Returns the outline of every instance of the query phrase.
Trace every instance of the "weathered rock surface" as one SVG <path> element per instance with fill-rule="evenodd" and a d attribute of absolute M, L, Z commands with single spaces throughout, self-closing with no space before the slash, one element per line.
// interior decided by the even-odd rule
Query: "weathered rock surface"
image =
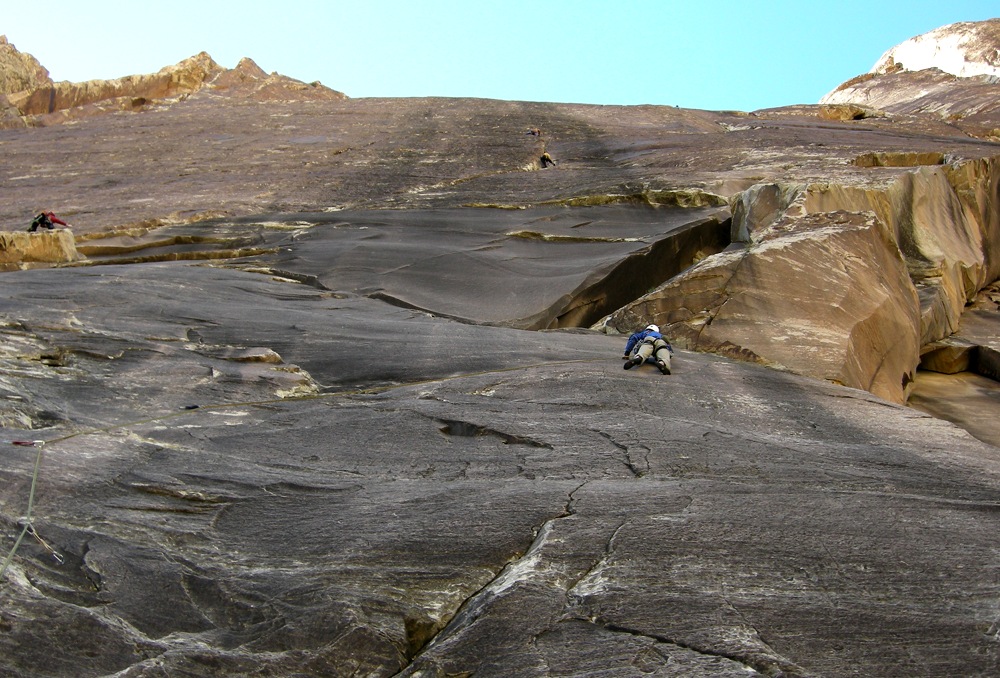
<path fill-rule="evenodd" d="M 270 75 L 248 61 L 203 80 L 199 90 L 114 116 L 102 102 L 22 121 L 39 127 L 0 130 L 0 221 L 19 231 L 40 200 L 72 220 L 82 262 L 3 273 L 0 303 L 0 529 L 10 547 L 22 532 L 36 458 L 42 460 L 27 534 L 0 582 L 0 673 L 14 676 L 476 676 L 994 675 L 1000 670 L 996 558 L 1000 469 L 994 380 L 962 372 L 963 400 L 936 395 L 938 375 L 915 368 L 942 339 L 991 347 L 998 234 L 996 144 L 949 119 L 852 103 L 742 113 L 446 99 L 349 100 Z M 667 311 L 687 316 L 669 329 L 678 347 L 670 377 L 648 367 L 621 370 L 622 337 L 580 328 L 609 315 L 625 330 Z M 685 350 L 696 339 L 721 355 Z M 907 394 L 931 415 L 900 404 Z M 559 165 L 542 171 L 546 151 Z"/>
<path fill-rule="evenodd" d="M 872 73 L 882 74 L 904 70 L 915 71 L 935 68 L 959 77 L 988 76 L 1000 76 L 1000 55 L 997 51 L 997 46 L 1000 42 L 1000 18 L 977 22 L 960 22 L 944 26 L 905 41 L 887 51 L 872 68 Z"/>
<path fill-rule="evenodd" d="M 862 389 L 896 402 L 905 402 L 906 389 L 919 362 L 919 299 L 908 278 L 905 262 L 871 213 L 826 212 L 793 219 L 781 218 L 744 247 L 737 244 L 725 254 L 704 261 L 614 315 L 610 322 L 621 327 L 637 327 L 650 317 L 680 346 L 748 359 Z"/>
<path fill-rule="evenodd" d="M 65 263 L 77 261 L 83 258 L 76 250 L 74 237 L 71 231 L 65 229 L 34 231 L 6 232 L 0 230 L 0 270 L 25 267 L 33 263 Z"/>
<path fill-rule="evenodd" d="M 733 203 L 733 241 L 745 245 L 704 261 L 612 315 L 607 324 L 622 330 L 639 326 L 649 317 L 686 347 L 752 359 L 871 391 L 894 402 L 905 402 L 922 347 L 950 336 L 956 331 L 964 308 L 986 284 L 1000 277 L 1000 228 L 997 217 L 998 164 L 993 160 L 960 162 L 947 167 L 926 166 L 901 175 L 883 188 L 818 184 L 799 186 L 763 184 L 738 194 Z M 864 167 L 899 167 L 904 163 L 865 163 Z"/>
<path fill-rule="evenodd" d="M 0 121 L 0 127 L 17 127 L 56 124 L 116 111 L 138 111 L 150 106 L 203 91 L 257 101 L 286 100 L 333 100 L 346 98 L 343 94 L 323 87 L 319 82 L 308 84 L 277 74 L 268 75 L 250 59 L 245 58 L 233 69 L 225 69 L 204 52 L 162 69 L 152 75 L 136 75 L 110 80 L 94 80 L 81 83 L 53 82 L 30 55 L 22 55 L 5 40 L 0 45 L 0 94 L 6 94 L 7 114 Z"/>
<path fill-rule="evenodd" d="M 48 72 L 32 55 L 19 52 L 14 46 L 10 44 L 5 35 L 0 35 L 0 95 L 5 95 L 48 85 L 52 82 Z"/>
<path fill-rule="evenodd" d="M 937 116 L 973 135 L 1000 141 L 1000 105 L 995 94 L 1000 83 L 1000 57 L 996 48 L 1000 43 L 1000 18 L 979 22 L 961 22 L 939 28 L 901 43 L 886 52 L 869 72 L 840 85 L 820 100 L 827 105 L 858 106 L 890 112 L 897 115 L 912 114 L 928 114 Z"/>
<path fill-rule="evenodd" d="M 588 673 L 687 675 L 840 675 L 862 666 L 869 675 L 995 672 L 996 570 L 990 554 L 1000 496 L 1000 451 L 943 422 L 857 391 L 710 355 L 679 352 L 674 376 L 619 368 L 620 339 L 595 333 L 533 332 L 464 324 L 256 274 L 177 263 L 24 271 L 4 284 L 5 346 L 20 345 L 4 357 L 6 419 L 28 418 L 36 428 L 20 436 L 48 438 L 36 501 L 35 530 L 66 562 L 60 566 L 39 542 L 25 541 L 0 591 L 4 672 L 14 676 L 343 674 L 392 675 L 543 675 Z M 24 508 L 36 449 L 7 446 L 1 486 L 8 534 Z M 286 374 L 308 375 L 317 391 L 296 396 L 282 393 Z M 282 362 L 247 363 L 239 357 L 265 349 Z"/>

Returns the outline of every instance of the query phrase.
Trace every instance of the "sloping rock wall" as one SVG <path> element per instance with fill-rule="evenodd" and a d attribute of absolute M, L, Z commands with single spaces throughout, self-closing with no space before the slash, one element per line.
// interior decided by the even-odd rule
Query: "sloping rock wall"
<path fill-rule="evenodd" d="M 956 332 L 964 308 L 985 285 L 1000 277 L 997 263 L 1000 240 L 996 202 L 1000 161 L 995 158 L 945 166 L 921 167 L 882 187 L 819 184 L 803 186 L 757 185 L 733 199 L 733 242 L 745 244 L 710 258 L 609 317 L 605 324 L 619 331 L 630 331 L 654 321 L 680 346 L 748 359 L 863 389 L 895 402 L 905 402 L 922 347 Z"/>
<path fill-rule="evenodd" d="M 887 399 L 902 403 L 907 385 L 919 360 L 919 303 L 904 262 L 884 229 L 870 213 L 833 212 L 782 218 L 747 245 L 710 258 L 615 316 L 615 324 L 637 326 L 650 319 L 658 323 L 677 345 L 750 360 L 866 390 Z"/>

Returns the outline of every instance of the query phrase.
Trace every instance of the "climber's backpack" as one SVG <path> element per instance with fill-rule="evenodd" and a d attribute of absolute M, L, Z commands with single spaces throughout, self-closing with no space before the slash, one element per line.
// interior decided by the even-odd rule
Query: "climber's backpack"
<path fill-rule="evenodd" d="M 52 226 L 47 214 L 43 212 L 36 216 L 31 223 L 29 228 L 29 232 L 34 232 L 40 227 L 51 228 Z"/>

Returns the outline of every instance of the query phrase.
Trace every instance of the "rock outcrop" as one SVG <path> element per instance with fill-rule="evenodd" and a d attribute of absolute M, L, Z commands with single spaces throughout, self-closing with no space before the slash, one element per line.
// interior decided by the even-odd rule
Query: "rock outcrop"
<path fill-rule="evenodd" d="M 708 258 L 611 317 L 612 326 L 631 329 L 652 320 L 680 346 L 758 362 L 869 391 L 894 402 L 903 402 L 919 360 L 920 302 L 907 274 L 905 262 L 886 230 L 871 213 L 825 212 L 790 216 L 787 211 L 773 223 L 755 233 L 750 241 Z"/>
<path fill-rule="evenodd" d="M 47 73 L 30 55 L 23 55 L 5 40 L 0 45 L 0 94 L 5 94 L 6 116 L 0 119 L 0 127 L 47 125 L 109 112 L 138 110 L 203 91 L 259 101 L 290 100 L 296 101 L 342 99 L 346 96 L 316 83 L 307 84 L 278 74 L 267 75 L 252 60 L 245 58 L 233 69 L 225 69 L 203 52 L 150 75 L 135 75 L 109 80 L 94 80 L 81 83 L 52 82 Z"/>
<path fill-rule="evenodd" d="M 884 189 L 824 184 L 804 186 L 758 185 L 733 198 L 733 249 L 705 260 L 612 315 L 603 325 L 626 331 L 652 320 L 684 347 L 739 356 L 870 391 L 895 402 L 905 402 L 923 347 L 955 333 L 964 309 L 986 285 L 1000 277 L 1000 229 L 997 187 L 1000 182 L 1000 161 L 993 159 L 937 167 L 932 165 L 903 174 Z"/>
<path fill-rule="evenodd" d="M 111 99 L 18 119 L 23 128 L 3 130 L 0 221 L 24 224 L 40 201 L 73 222 L 80 262 L 10 265 L 0 305 L 0 553 L 0 674 L 14 678 L 299 675 L 435 676 L 678 675 L 700 676 L 999 675 L 995 536 L 1000 528 L 1000 432 L 991 364 L 998 328 L 998 145 L 978 129 L 1000 128 L 988 80 L 965 102 L 979 112 L 960 118 L 853 103 L 795 106 L 750 113 L 454 99 L 346 99 L 318 85 L 289 82 L 245 60 L 233 70 L 194 65 L 193 91 L 127 108 Z M 622 332 L 656 319 L 678 347 L 669 377 L 647 365 L 621 370 Z M 542 151 L 560 162 L 541 171 Z"/>
<path fill-rule="evenodd" d="M 10 44 L 5 35 L 0 35 L 0 95 L 8 95 L 50 85 L 52 82 L 48 72 L 32 55 L 19 52 L 14 46 Z"/>
<path fill-rule="evenodd" d="M 1000 53 L 996 50 L 1000 42 L 1000 18 L 977 22 L 960 22 L 944 26 L 905 41 L 887 51 L 876 63 L 870 72 L 876 74 L 883 74 L 904 71 L 914 72 L 927 69 L 937 69 L 958 77 L 989 76 L 1000 77 Z"/>
<path fill-rule="evenodd" d="M 23 267 L 31 264 L 40 263 L 54 264 L 78 261 L 83 258 L 77 251 L 73 234 L 68 229 L 58 229 L 54 230 L 44 230 L 32 233 L 24 231 L 16 232 L 0 232 L 0 270 Z"/>
<path fill-rule="evenodd" d="M 1000 57 L 996 51 L 1000 40 L 1000 18 L 982 22 L 965 22 L 949 25 L 911 39 L 887 51 L 870 72 L 843 83 L 820 99 L 823 105 L 859 106 L 901 115 L 930 114 L 941 118 L 975 136 L 1000 140 L 1000 128 L 995 124 L 1000 117 L 1000 104 L 995 93 L 1000 85 Z"/>

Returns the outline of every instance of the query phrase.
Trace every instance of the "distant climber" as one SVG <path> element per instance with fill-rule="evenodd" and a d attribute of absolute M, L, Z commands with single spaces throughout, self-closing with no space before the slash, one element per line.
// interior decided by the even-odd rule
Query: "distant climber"
<path fill-rule="evenodd" d="M 43 211 L 34 217 L 28 229 L 29 232 L 35 232 L 40 227 L 52 230 L 55 224 L 59 224 L 67 228 L 71 225 L 60 219 L 52 211 Z"/>
<path fill-rule="evenodd" d="M 543 169 L 550 165 L 554 166 L 556 163 L 552 158 L 548 152 L 544 152 L 541 156 L 540 161 Z"/>
<path fill-rule="evenodd" d="M 631 334 L 626 345 L 623 357 L 625 361 L 623 368 L 627 370 L 644 362 L 650 362 L 656 365 L 663 375 L 671 374 L 670 362 L 673 351 L 672 347 L 663 337 L 657 325 L 651 324 L 642 330 Z"/>
<path fill-rule="evenodd" d="M 542 133 L 540 129 L 538 128 L 532 128 L 526 133 L 529 135 L 540 137 Z"/>

